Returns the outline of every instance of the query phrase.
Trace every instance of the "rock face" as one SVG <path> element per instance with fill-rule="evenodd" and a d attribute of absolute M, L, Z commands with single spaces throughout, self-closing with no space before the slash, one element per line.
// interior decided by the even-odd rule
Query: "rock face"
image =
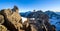
<path fill-rule="evenodd" d="M 18 14 L 18 9 L 15 5 L 13 9 L 5 9 L 0 11 L 0 14 L 4 16 L 5 21 L 4 24 L 8 29 L 12 31 L 16 31 L 16 29 L 18 29 L 19 24 L 18 24 L 20 21 L 21 17 L 19 13 Z"/>

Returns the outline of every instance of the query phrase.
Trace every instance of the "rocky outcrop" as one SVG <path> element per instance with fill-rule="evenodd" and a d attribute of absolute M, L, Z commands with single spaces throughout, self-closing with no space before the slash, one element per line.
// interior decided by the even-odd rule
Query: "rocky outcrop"
<path fill-rule="evenodd" d="M 54 27 L 52 26 L 51 25 L 48 21 L 49 21 L 49 19 L 48 15 L 47 15 L 41 11 L 36 11 L 38 12 L 35 11 L 30 14 L 27 16 L 29 18 L 25 18 L 23 19 L 20 15 L 18 11 L 18 9 L 15 5 L 13 9 L 4 9 L 0 11 L 0 23 L 1 27 L 0 25 L 1 28 L 2 26 L 1 31 L 3 27 L 4 29 L 3 31 L 7 30 L 8 31 L 54 31 Z M 6 28 L 4 28 L 5 26 Z M 24 19 L 25 19 L 25 20 L 24 21 Z"/>
<path fill-rule="evenodd" d="M 4 9 L 0 11 L 0 15 L 1 13 L 0 18 L 0 24 L 4 25 L 9 31 L 30 31 L 31 29 L 30 24 L 29 26 L 28 20 L 23 22 L 21 21 L 23 20 L 18 11 L 18 9 L 15 5 L 13 9 Z"/>
<path fill-rule="evenodd" d="M 19 21 L 20 23 L 21 17 L 19 13 L 18 14 L 18 9 L 15 5 L 13 9 L 5 9 L 0 11 L 0 14 L 4 16 L 4 19 L 2 20 L 5 20 L 4 24 L 8 29 L 12 31 L 16 31 L 16 28 L 17 30 L 20 26 L 19 23 L 20 25 Z M 19 26 L 19 27 L 18 28 L 18 26 Z"/>

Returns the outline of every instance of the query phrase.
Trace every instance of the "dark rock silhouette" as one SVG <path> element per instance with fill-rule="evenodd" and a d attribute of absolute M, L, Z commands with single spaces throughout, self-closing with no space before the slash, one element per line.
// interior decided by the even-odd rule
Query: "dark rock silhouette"
<path fill-rule="evenodd" d="M 29 14 L 29 15 L 27 16 L 30 19 L 29 21 L 30 21 L 30 24 L 32 25 L 33 28 L 35 28 L 34 31 L 55 31 L 52 29 L 51 24 L 49 23 L 49 16 L 43 12 L 41 11 L 33 12 Z M 42 27 L 43 27 L 43 28 Z M 50 28 L 51 28 L 51 29 Z M 50 29 L 50 30 L 49 29 Z"/>

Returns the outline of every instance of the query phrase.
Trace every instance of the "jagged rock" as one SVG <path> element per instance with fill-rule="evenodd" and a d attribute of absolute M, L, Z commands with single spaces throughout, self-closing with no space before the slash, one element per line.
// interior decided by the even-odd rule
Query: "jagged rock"
<path fill-rule="evenodd" d="M 0 24 L 3 24 L 4 22 L 4 16 L 2 15 L 0 15 Z"/>
<path fill-rule="evenodd" d="M 13 9 L 4 9 L 0 11 L 1 15 L 3 15 L 4 16 L 4 20 L 6 21 L 4 23 L 3 25 L 5 25 L 9 31 L 10 30 L 10 31 L 22 31 L 25 30 L 26 31 L 29 30 L 30 31 L 29 28 L 31 27 L 29 25 L 27 21 L 24 21 L 24 23 L 23 22 L 21 23 L 21 21 L 23 20 L 18 12 L 18 8 L 15 5 Z M 22 29 L 20 29 L 20 26 Z M 21 19 L 22 19 L 22 20 Z"/>
<path fill-rule="evenodd" d="M 17 29 L 20 28 L 21 24 L 19 23 L 21 19 L 21 17 L 19 13 L 18 14 L 18 10 L 16 6 L 14 6 L 13 10 L 11 9 L 7 9 L 1 10 L 0 14 L 1 12 L 1 15 L 3 15 L 5 20 L 4 24 L 9 30 L 13 31 L 17 31 Z M 18 26 L 19 26 L 20 27 L 18 27 Z"/>
<path fill-rule="evenodd" d="M 11 10 L 14 11 L 18 13 L 18 7 L 17 6 L 13 6 L 15 7 Z"/>

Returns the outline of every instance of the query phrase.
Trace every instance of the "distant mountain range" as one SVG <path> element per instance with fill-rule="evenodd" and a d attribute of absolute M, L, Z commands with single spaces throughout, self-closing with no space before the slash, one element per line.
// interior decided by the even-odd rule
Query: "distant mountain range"
<path fill-rule="evenodd" d="M 59 15 L 60 15 L 60 12 L 54 12 Z"/>
<path fill-rule="evenodd" d="M 54 18 L 55 16 L 56 19 L 60 19 L 60 14 L 59 16 L 58 12 L 49 11 L 47 11 L 43 13 L 46 13 L 50 18 Z"/>
<path fill-rule="evenodd" d="M 50 11 L 45 11 L 44 13 L 48 15 L 50 19 L 54 18 L 55 16 L 56 19 L 60 19 L 60 12 L 56 12 Z M 30 14 L 34 12 L 28 11 L 28 12 L 22 13 L 20 13 L 22 17 L 26 17 Z M 41 11 L 36 11 L 39 13 L 41 13 Z"/>
<path fill-rule="evenodd" d="M 23 12 L 19 14 L 23 17 L 27 17 L 28 13 L 29 14 L 33 12 L 30 11 L 26 12 L 25 13 Z"/>

